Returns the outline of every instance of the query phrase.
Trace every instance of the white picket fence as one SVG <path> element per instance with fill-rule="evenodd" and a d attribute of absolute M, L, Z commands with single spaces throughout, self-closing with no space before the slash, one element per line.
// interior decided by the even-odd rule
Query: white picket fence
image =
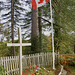
<path fill-rule="evenodd" d="M 0 65 L 4 65 L 3 66 L 5 70 L 5 75 L 12 75 L 10 74 L 14 75 L 19 73 L 19 56 L 11 56 L 7 57 L 0 57 Z"/>
<path fill-rule="evenodd" d="M 23 69 L 28 68 L 29 68 L 30 65 L 32 68 L 36 66 L 37 64 L 40 68 L 40 66 L 45 66 L 52 65 L 52 54 L 50 53 L 35 53 L 37 54 L 25 55 L 23 57 L 23 61 L 22 59 L 23 63 L 23 67 L 24 65 Z"/>
<path fill-rule="evenodd" d="M 33 68 L 37 65 L 40 67 L 41 66 L 48 66 L 52 65 L 52 53 L 35 53 L 37 54 L 24 55 L 22 59 L 22 63 L 23 69 L 24 70 L 28 68 L 29 68 L 30 65 L 32 69 Z M 10 56 L 8 57 L 0 57 L 0 65 L 3 65 L 5 67 L 3 68 L 7 70 L 5 70 L 5 75 L 11 75 L 12 72 L 12 75 L 19 74 L 19 56 L 16 56 L 12 57 L 14 56 Z"/>

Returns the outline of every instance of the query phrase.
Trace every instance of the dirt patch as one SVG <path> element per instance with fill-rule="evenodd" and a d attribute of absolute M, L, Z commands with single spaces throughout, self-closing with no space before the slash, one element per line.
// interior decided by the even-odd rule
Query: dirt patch
<path fill-rule="evenodd" d="M 63 68 L 67 71 L 67 75 L 70 75 L 71 73 L 70 69 L 69 69 L 65 67 Z"/>
<path fill-rule="evenodd" d="M 67 75 L 75 75 L 75 67 L 73 66 L 66 66 L 63 68 L 67 71 Z"/>
<path fill-rule="evenodd" d="M 58 75 L 61 69 L 62 68 L 58 65 L 57 67 L 56 65 L 55 75 Z"/>
<path fill-rule="evenodd" d="M 61 70 L 55 70 L 55 75 L 58 75 L 60 71 Z"/>

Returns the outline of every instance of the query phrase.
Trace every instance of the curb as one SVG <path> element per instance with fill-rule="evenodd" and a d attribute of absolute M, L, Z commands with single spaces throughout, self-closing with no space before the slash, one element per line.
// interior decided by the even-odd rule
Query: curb
<path fill-rule="evenodd" d="M 61 64 L 61 70 L 59 74 L 57 75 L 61 75 L 63 70 L 63 66 Z"/>

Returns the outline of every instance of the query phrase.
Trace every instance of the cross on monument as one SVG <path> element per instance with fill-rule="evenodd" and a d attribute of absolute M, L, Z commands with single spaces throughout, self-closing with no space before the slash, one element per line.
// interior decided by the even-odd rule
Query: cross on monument
<path fill-rule="evenodd" d="M 22 75 L 22 46 L 31 46 L 31 43 L 22 43 L 22 39 L 21 28 L 19 26 L 18 30 L 19 42 L 20 43 L 7 43 L 7 46 L 19 46 L 20 47 L 20 51 L 19 60 L 20 61 L 19 68 L 19 72 L 20 70 L 19 74 Z"/>

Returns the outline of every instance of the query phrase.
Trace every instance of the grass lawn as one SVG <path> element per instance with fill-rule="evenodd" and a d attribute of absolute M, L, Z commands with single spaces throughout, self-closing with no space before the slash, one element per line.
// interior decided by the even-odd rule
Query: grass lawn
<path fill-rule="evenodd" d="M 75 66 L 65 66 L 65 70 L 69 71 L 68 72 L 68 74 L 66 75 L 75 75 Z"/>

